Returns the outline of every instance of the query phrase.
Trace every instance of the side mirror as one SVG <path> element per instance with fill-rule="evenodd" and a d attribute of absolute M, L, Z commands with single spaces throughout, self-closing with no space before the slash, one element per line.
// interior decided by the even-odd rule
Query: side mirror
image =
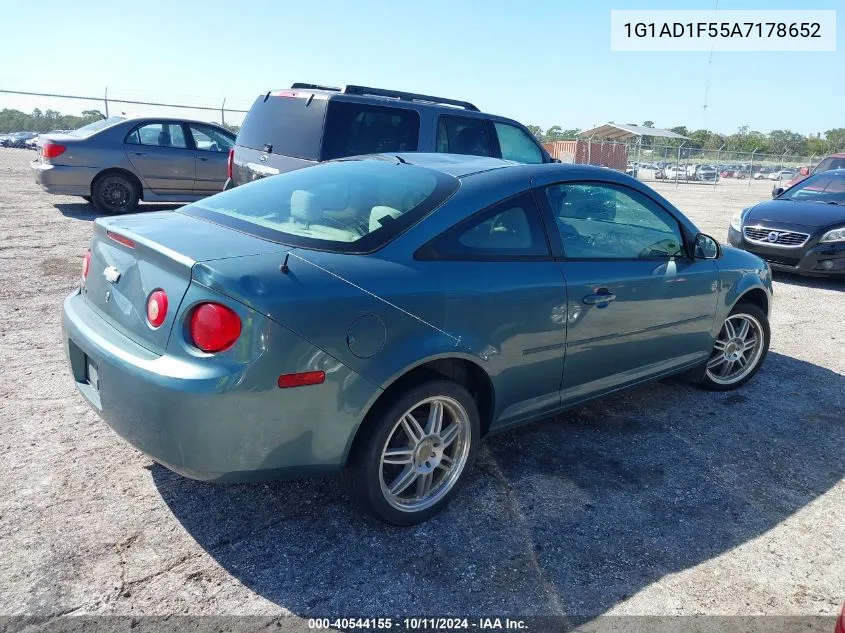
<path fill-rule="evenodd" d="M 721 254 L 721 249 L 717 241 L 713 238 L 700 232 L 695 238 L 694 247 L 694 257 L 697 259 L 717 259 Z"/>
<path fill-rule="evenodd" d="M 786 189 L 787 188 L 781 187 L 777 187 L 773 189 L 772 194 L 772 199 L 776 198 L 782 194 Z"/>

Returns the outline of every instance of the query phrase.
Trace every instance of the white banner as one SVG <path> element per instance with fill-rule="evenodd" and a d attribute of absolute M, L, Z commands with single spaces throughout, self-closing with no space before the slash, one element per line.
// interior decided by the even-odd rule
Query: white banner
<path fill-rule="evenodd" d="M 836 10 L 611 10 L 611 51 L 790 51 L 794 52 L 817 51 L 836 51 Z"/>

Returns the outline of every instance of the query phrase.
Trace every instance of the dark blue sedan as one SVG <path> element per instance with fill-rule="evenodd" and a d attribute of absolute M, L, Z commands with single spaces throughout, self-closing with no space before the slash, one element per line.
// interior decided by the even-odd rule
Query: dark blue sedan
<path fill-rule="evenodd" d="M 440 512 L 465 478 L 483 437 L 646 381 L 679 374 L 710 389 L 730 390 L 748 381 L 762 365 L 770 343 L 771 271 L 758 256 L 716 244 L 664 198 L 633 178 L 606 169 L 562 164 L 522 165 L 494 159 L 438 154 L 401 154 L 342 160 L 270 177 L 208 198 L 177 210 L 97 219 L 80 286 L 64 303 L 65 342 L 72 374 L 80 392 L 118 434 L 160 463 L 189 477 L 219 481 L 239 481 L 340 472 L 353 499 L 372 515 L 394 524 L 411 525 Z"/>

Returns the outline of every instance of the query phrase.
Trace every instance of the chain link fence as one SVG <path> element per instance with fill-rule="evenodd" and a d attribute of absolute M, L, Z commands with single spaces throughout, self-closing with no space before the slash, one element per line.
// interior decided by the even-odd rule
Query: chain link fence
<path fill-rule="evenodd" d="M 543 145 L 551 155 L 565 163 L 587 164 L 606 167 L 627 173 L 645 182 L 669 182 L 679 185 L 709 185 L 714 188 L 721 185 L 743 183 L 750 188 L 753 182 L 769 183 L 773 187 L 785 184 L 800 175 L 806 175 L 823 159 L 825 155 L 767 154 L 754 151 L 742 152 L 719 149 L 702 149 L 676 144 L 672 145 L 646 144 L 635 140 L 627 142 L 582 139 L 554 141 Z"/>

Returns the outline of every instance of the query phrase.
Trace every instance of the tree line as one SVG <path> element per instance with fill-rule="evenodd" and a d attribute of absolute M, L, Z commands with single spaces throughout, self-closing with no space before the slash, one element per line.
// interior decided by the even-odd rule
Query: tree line
<path fill-rule="evenodd" d="M 757 152 L 762 154 L 810 156 L 815 155 L 820 156 L 845 148 L 845 127 L 831 129 L 820 135 L 804 135 L 788 130 L 777 129 L 767 133 L 752 130 L 746 125 L 740 127 L 734 134 L 726 135 L 704 129 L 690 130 L 685 126 L 678 126 L 667 129 L 690 139 L 684 144 L 685 148 L 739 152 Z M 575 139 L 581 129 L 563 129 L 559 126 L 553 126 L 544 131 L 538 125 L 528 125 L 527 128 L 542 142 Z M 683 141 L 677 139 L 643 136 L 643 147 L 661 146 L 678 147 Z M 642 127 L 654 127 L 653 121 L 644 121 Z"/>
<path fill-rule="evenodd" d="M 99 110 L 84 110 L 81 115 L 63 115 L 57 111 L 48 109 L 44 111 L 37 109 L 28 114 L 18 110 L 10 109 L 2 109 L 0 113 L 0 133 L 4 133 L 24 131 L 29 132 L 47 132 L 58 129 L 67 130 L 76 129 L 106 117 Z"/>

